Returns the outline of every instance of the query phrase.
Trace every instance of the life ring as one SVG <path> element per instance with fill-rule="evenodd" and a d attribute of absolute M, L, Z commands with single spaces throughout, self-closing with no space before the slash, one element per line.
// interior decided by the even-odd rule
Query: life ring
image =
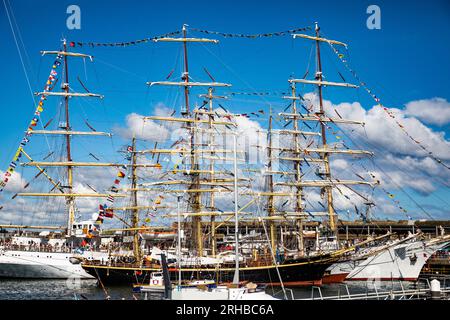
<path fill-rule="evenodd" d="M 153 279 L 152 282 L 153 285 L 158 285 L 159 283 L 159 281 L 155 279 Z"/>

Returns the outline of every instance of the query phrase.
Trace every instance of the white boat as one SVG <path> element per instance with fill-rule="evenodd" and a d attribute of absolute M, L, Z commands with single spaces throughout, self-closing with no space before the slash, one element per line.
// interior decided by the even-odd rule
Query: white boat
<path fill-rule="evenodd" d="M 93 279 L 93 277 L 86 273 L 81 266 L 78 260 L 73 260 L 74 256 L 90 260 L 97 260 L 103 258 L 107 258 L 108 254 L 100 252 L 92 252 L 86 251 L 81 254 L 68 253 L 62 252 L 29 251 L 23 250 L 6 250 L 0 249 L 0 277 L 7 278 L 47 279 L 66 279 L 70 278 Z"/>
<path fill-rule="evenodd" d="M 209 287 L 200 288 L 196 287 L 192 288 L 176 288 L 172 290 L 172 300 L 280 300 L 266 293 L 264 289 L 257 288 L 255 284 L 250 283 L 245 286 L 234 287 L 222 286 L 218 286 L 214 288 L 207 288 Z"/>
<path fill-rule="evenodd" d="M 436 238 L 429 240 L 422 240 L 413 235 L 402 240 L 398 243 L 385 249 L 380 251 L 376 254 L 369 257 L 365 260 L 354 266 L 346 278 L 346 280 L 361 281 L 371 280 L 386 281 L 394 280 L 413 281 L 417 281 L 421 270 L 432 254 L 449 243 L 450 239 L 449 235 Z"/>
<path fill-rule="evenodd" d="M 214 280 L 195 280 L 181 286 L 174 286 L 171 290 L 171 300 L 279 300 L 264 292 L 264 288 L 260 288 L 255 284 L 249 283 L 245 286 L 231 287 L 223 285 L 219 286 L 216 286 Z M 133 291 L 143 293 L 159 293 L 161 294 L 165 292 L 165 288 L 163 272 L 156 272 L 152 273 L 148 284 L 133 285 Z"/>
<path fill-rule="evenodd" d="M 165 287 L 163 277 L 163 273 L 161 272 L 153 272 L 150 277 L 149 283 L 147 284 L 139 284 L 133 285 L 133 292 L 141 292 L 146 293 L 144 292 L 157 293 L 161 293 L 165 291 Z"/>
<path fill-rule="evenodd" d="M 93 279 L 94 277 L 85 272 L 80 263 L 83 259 L 90 260 L 107 260 L 109 254 L 105 252 L 77 249 L 73 250 L 64 245 L 67 243 L 65 238 L 49 239 L 44 238 L 50 234 L 41 232 L 41 237 L 21 236 L 12 237 L 10 245 L 0 248 L 0 277 L 5 278 L 47 279 L 66 279 L 70 278 Z M 73 224 L 76 226 L 86 226 L 82 229 L 90 228 L 94 225 L 94 221 L 88 220 Z M 84 234 L 75 232 L 76 237 L 84 238 Z"/>
<path fill-rule="evenodd" d="M 165 290 L 165 286 L 163 276 L 163 272 L 153 272 L 150 277 L 149 284 L 139 284 L 133 285 L 133 291 L 136 292 L 147 293 L 145 292 L 156 293 L 163 293 Z M 182 288 L 194 288 L 206 286 L 211 286 L 215 285 L 215 280 L 193 280 L 184 284 Z"/>

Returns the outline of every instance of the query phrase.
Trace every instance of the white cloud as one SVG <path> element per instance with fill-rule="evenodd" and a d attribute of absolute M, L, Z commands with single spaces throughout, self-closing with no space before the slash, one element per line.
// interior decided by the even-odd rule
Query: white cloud
<path fill-rule="evenodd" d="M 425 99 L 413 101 L 407 103 L 405 113 L 409 115 L 413 116 L 429 124 L 433 124 L 441 126 L 450 123 L 450 103 L 445 99 L 436 97 L 431 99 Z"/>
<path fill-rule="evenodd" d="M 22 190 L 26 183 L 25 181 L 19 172 L 15 171 L 14 171 L 8 179 L 9 179 L 4 189 L 4 192 L 11 192 L 16 193 Z M 3 181 L 4 175 L 4 171 L 0 170 L 0 176 Z"/>
<path fill-rule="evenodd" d="M 132 113 L 126 116 L 126 128 L 120 127 L 115 127 L 113 130 L 114 132 L 123 138 L 130 139 L 134 136 L 138 139 L 151 141 L 158 142 L 162 142 L 166 140 L 169 136 L 169 130 L 162 125 L 154 121 L 150 120 L 144 120 L 144 116 L 136 113 Z"/>
<path fill-rule="evenodd" d="M 46 199 L 26 198 L 18 197 L 14 200 L 6 199 L 9 201 L 2 202 L 2 209 L 0 212 L 0 223 L 5 224 L 37 225 L 64 225 L 66 218 L 64 207 L 64 199 L 58 199 L 52 198 Z"/>
<path fill-rule="evenodd" d="M 349 165 L 347 161 L 343 159 L 332 159 L 330 163 L 330 166 L 335 170 L 345 170 L 349 168 Z"/>

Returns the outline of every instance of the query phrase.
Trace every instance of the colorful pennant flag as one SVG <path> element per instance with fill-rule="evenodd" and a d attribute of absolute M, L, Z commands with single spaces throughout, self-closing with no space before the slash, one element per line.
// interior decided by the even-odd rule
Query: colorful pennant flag
<path fill-rule="evenodd" d="M 29 138 L 32 134 L 32 132 L 39 121 L 39 116 L 44 110 L 43 105 L 46 98 L 45 92 L 49 92 L 54 88 L 49 86 L 56 83 L 58 74 L 56 70 L 59 65 L 60 67 L 63 56 L 58 54 L 50 72 L 48 79 L 44 88 L 44 93 L 41 97 L 39 102 L 35 109 L 34 116 L 30 122 L 30 123 L 24 137 L 21 141 L 19 146 L 13 158 L 13 161 L 10 163 L 8 168 L 5 172 L 3 181 L 0 182 L 0 192 L 2 192 L 8 181 L 10 176 L 14 172 L 17 165 L 16 161 L 21 157 L 23 148 L 30 140 Z"/>

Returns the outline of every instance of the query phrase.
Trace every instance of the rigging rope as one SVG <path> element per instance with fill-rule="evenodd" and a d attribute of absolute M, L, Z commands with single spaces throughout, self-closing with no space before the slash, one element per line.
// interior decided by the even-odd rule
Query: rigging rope
<path fill-rule="evenodd" d="M 8 19 L 9 23 L 14 39 L 19 56 L 22 66 L 26 79 L 29 89 L 33 102 L 33 104 L 35 104 L 35 100 L 33 91 L 31 85 L 28 75 L 25 65 L 19 45 L 17 40 L 16 33 L 15 33 L 9 12 L 9 10 L 6 3 L 6 0 L 3 0 L 3 2 Z"/>

